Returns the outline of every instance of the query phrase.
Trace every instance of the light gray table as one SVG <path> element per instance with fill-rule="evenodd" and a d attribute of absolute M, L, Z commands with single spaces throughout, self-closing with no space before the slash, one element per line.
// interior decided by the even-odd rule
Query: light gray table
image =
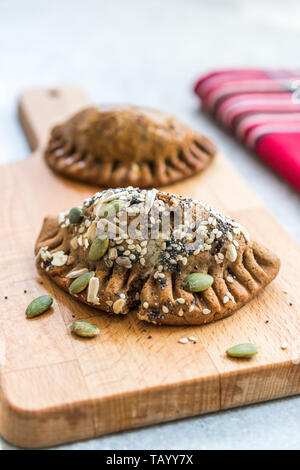
<path fill-rule="evenodd" d="M 24 88 L 56 86 L 63 84 L 76 84 L 82 87 L 93 102 L 124 102 L 147 105 L 167 110 L 213 138 L 222 152 L 227 155 L 277 218 L 296 239 L 300 242 L 300 198 L 298 194 L 199 111 L 197 101 L 191 91 L 192 84 L 199 74 L 211 68 L 225 66 L 299 67 L 300 18 L 300 4 L 298 0 L 271 1 L 263 0 L 169 0 L 113 0 L 109 1 L 91 0 L 53 0 L 47 3 L 36 0 L 0 0 L 0 164 L 25 158 L 29 150 L 16 118 L 15 108 L 19 94 Z M 178 449 L 300 449 L 300 397 L 282 400 L 122 433 L 61 447 L 71 449 L 148 449 L 155 448 Z M 14 448 L 0 439 L 0 449 Z"/>

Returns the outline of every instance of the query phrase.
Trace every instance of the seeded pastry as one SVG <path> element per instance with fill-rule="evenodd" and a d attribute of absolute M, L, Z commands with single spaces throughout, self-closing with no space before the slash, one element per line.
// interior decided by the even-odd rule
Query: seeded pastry
<path fill-rule="evenodd" d="M 204 170 L 212 160 L 216 152 L 215 148 L 212 142 L 183 124 L 174 117 L 160 111 L 132 106 L 91 108 L 90 107 L 80 112 L 64 123 L 53 128 L 48 146 L 45 153 L 45 158 L 49 165 L 54 171 L 74 180 L 105 187 L 111 187 L 133 185 L 145 188 L 170 184 L 195 174 Z"/>
<path fill-rule="evenodd" d="M 201 202 L 180 196 L 153 190 L 143 190 L 129 187 L 105 190 L 84 201 L 82 205 L 58 216 L 46 218 L 36 244 L 37 265 L 60 286 L 80 301 L 110 313 L 126 314 L 132 309 L 137 309 L 137 318 L 158 324 L 180 325 L 185 324 L 204 324 L 227 317 L 251 299 L 277 276 L 280 264 L 279 259 L 260 244 L 251 240 L 248 234 L 240 224 L 220 214 Z"/>

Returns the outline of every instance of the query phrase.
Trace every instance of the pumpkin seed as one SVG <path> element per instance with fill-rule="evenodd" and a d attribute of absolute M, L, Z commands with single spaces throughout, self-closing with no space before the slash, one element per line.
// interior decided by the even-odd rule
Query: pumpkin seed
<path fill-rule="evenodd" d="M 114 217 L 124 206 L 124 201 L 120 200 L 113 200 L 102 206 L 101 206 L 97 215 L 102 218 L 110 217 Z"/>
<path fill-rule="evenodd" d="M 101 236 L 103 237 L 96 238 L 93 242 L 90 248 L 89 252 L 88 257 L 90 261 L 97 261 L 104 256 L 108 248 L 109 242 L 109 240 L 107 236 Z"/>
<path fill-rule="evenodd" d="M 88 322 L 82 321 L 76 321 L 72 323 L 70 328 L 72 333 L 76 334 L 77 336 L 91 338 L 96 336 L 99 335 L 100 331 L 98 327 Z"/>
<path fill-rule="evenodd" d="M 71 209 L 69 213 L 69 219 L 71 224 L 76 224 L 80 222 L 82 220 L 83 216 L 83 212 L 81 208 L 79 207 L 75 207 Z"/>
<path fill-rule="evenodd" d="M 72 294 L 76 294 L 82 292 L 88 285 L 90 280 L 95 274 L 93 271 L 92 272 L 88 272 L 83 274 L 74 280 L 69 287 L 69 292 Z"/>
<path fill-rule="evenodd" d="M 201 292 L 207 289 L 212 285 L 214 281 L 213 277 L 207 274 L 203 273 L 192 273 L 185 277 L 183 281 L 183 286 L 185 290 L 192 292 Z"/>
<path fill-rule="evenodd" d="M 49 295 L 43 295 L 33 300 L 28 306 L 26 310 L 26 317 L 28 318 L 32 318 L 36 316 L 40 315 L 48 310 L 51 306 L 53 302 L 53 298 Z"/>
<path fill-rule="evenodd" d="M 254 344 L 249 343 L 246 343 L 242 344 L 236 345 L 228 349 L 226 352 L 228 356 L 236 358 L 249 358 L 255 355 L 259 352 L 259 347 Z"/>

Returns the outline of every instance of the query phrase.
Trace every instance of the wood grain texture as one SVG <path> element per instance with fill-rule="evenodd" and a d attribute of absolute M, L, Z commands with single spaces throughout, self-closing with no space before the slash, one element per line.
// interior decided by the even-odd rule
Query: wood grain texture
<path fill-rule="evenodd" d="M 67 88 L 54 91 L 38 90 L 25 93 L 21 98 L 19 113 L 22 124 L 34 152 L 27 160 L 0 168 L 2 212 L 0 275 L 0 432 L 8 441 L 23 447 L 39 447 L 76 440 L 121 430 L 300 393 L 300 366 L 293 363 L 300 354 L 300 275 L 300 248 L 274 219 L 224 157 L 220 155 L 205 173 L 164 189 L 203 200 L 242 222 L 251 233 L 281 256 L 282 266 L 279 277 L 255 299 L 230 318 L 204 327 L 158 327 L 138 321 L 133 313 L 125 317 L 110 317 L 76 302 L 47 279 L 39 277 L 34 264 L 33 249 L 44 215 L 67 210 L 98 189 L 69 181 L 53 174 L 44 163 L 42 152 L 51 125 L 67 117 L 87 104 L 86 98 L 77 89 Z M 45 293 L 51 293 L 55 300 L 49 314 L 27 321 L 24 313 L 29 300 Z M 78 339 L 70 335 L 69 326 L 74 316 L 78 319 L 91 319 L 101 330 L 100 336 L 92 340 Z M 262 346 L 260 353 L 249 362 L 226 358 L 225 351 L 230 345 L 250 341 Z M 192 335 L 198 337 L 198 344 L 179 345 L 178 338 Z M 282 341 L 288 342 L 288 349 L 281 350 Z"/>

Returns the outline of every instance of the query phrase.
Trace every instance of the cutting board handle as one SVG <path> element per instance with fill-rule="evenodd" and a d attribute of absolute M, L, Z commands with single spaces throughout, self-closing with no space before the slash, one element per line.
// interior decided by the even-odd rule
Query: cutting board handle
<path fill-rule="evenodd" d="M 25 91 L 20 98 L 18 108 L 18 116 L 27 139 L 32 150 L 43 147 L 48 140 L 49 132 L 52 126 L 61 122 L 89 104 L 87 97 L 77 88 L 73 87 L 60 87 L 49 89 L 37 89 Z"/>

